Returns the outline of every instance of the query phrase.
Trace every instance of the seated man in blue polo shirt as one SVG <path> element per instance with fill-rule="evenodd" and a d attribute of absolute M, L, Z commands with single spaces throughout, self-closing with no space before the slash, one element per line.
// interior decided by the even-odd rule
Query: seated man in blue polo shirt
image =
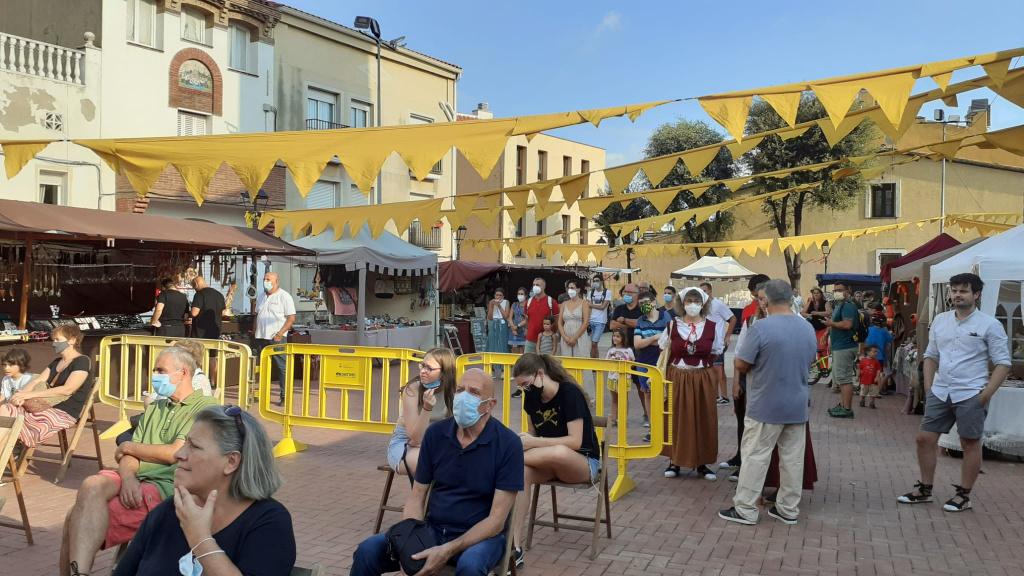
<path fill-rule="evenodd" d="M 453 404 L 454 417 L 436 422 L 427 429 L 422 441 L 414 486 L 404 508 L 404 518 L 424 519 L 428 487 L 433 483 L 426 520 L 438 544 L 413 558 L 427 560 L 419 576 L 432 575 L 454 558 L 457 576 L 485 575 L 500 561 L 505 548 L 505 528 L 509 513 L 518 493 L 524 489 L 524 458 L 521 438 L 490 415 L 497 403 L 492 376 L 479 369 L 469 369 L 459 379 Z M 399 563 L 389 557 L 385 534 L 377 534 L 360 543 L 354 555 L 351 576 L 375 576 L 400 570 Z"/>

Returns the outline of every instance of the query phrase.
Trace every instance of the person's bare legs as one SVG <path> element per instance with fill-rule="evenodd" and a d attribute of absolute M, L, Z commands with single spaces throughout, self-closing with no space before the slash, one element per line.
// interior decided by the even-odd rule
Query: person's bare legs
<path fill-rule="evenodd" d="M 513 528 L 513 542 L 515 547 L 522 548 L 522 532 L 531 502 L 531 492 L 534 485 L 555 479 L 567 483 L 582 483 L 591 481 L 589 463 L 581 454 L 564 446 L 550 446 L 530 449 L 524 452 L 524 490 L 517 495 L 517 505 Z"/>
<path fill-rule="evenodd" d="M 76 561 L 79 573 L 91 573 L 96 553 L 100 550 L 105 540 L 110 520 L 109 515 L 108 502 L 118 496 L 118 487 L 115 481 L 105 476 L 95 475 L 85 479 L 80 487 L 75 504 L 68 513 L 65 523 L 61 549 L 59 569 L 61 576 L 71 576 L 70 563 Z"/>
<path fill-rule="evenodd" d="M 923 430 L 918 432 L 916 437 L 917 453 L 921 475 L 920 482 L 927 485 L 934 485 L 934 476 L 937 463 L 937 447 L 940 434 Z M 964 469 L 966 470 L 966 451 Z"/>
<path fill-rule="evenodd" d="M 852 405 L 854 393 L 854 385 L 851 383 L 845 383 L 840 385 L 841 393 L 841 405 L 847 410 L 852 410 Z"/>
<path fill-rule="evenodd" d="M 719 391 L 719 397 L 728 399 L 730 397 L 727 390 L 727 381 L 726 381 L 724 365 L 720 364 L 713 364 L 713 371 L 714 377 L 717 382 Z"/>
<path fill-rule="evenodd" d="M 404 460 L 399 460 L 398 470 L 395 471 L 399 474 L 405 474 L 411 477 L 415 477 L 415 471 L 418 464 L 418 456 L 420 449 L 419 447 L 413 447 L 409 446 L 407 450 Z M 409 470 L 406 469 L 406 464 L 408 464 Z"/>
<path fill-rule="evenodd" d="M 982 461 L 982 453 L 980 439 L 970 439 L 960 438 L 963 452 L 961 487 L 965 489 L 971 489 L 977 478 L 980 472 Z M 933 449 L 933 462 L 935 457 L 935 452 Z"/>

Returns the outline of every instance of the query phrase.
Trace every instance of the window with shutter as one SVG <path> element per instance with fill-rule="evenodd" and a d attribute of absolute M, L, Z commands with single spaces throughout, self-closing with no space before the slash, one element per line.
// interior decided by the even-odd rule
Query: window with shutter
<path fill-rule="evenodd" d="M 250 71 L 249 60 L 249 52 L 250 34 L 249 30 L 241 26 L 232 24 L 229 29 L 230 34 L 229 59 L 229 67 L 237 70 L 246 71 Z"/>
<path fill-rule="evenodd" d="M 186 9 L 181 12 L 181 38 L 199 43 L 206 43 L 206 20 L 202 13 Z"/>
<path fill-rule="evenodd" d="M 305 199 L 305 209 L 312 209 L 333 208 L 337 206 L 337 200 L 336 196 L 337 188 L 337 183 L 320 180 L 315 183 Z"/>
<path fill-rule="evenodd" d="M 177 131 L 177 135 L 182 136 L 206 135 L 208 133 L 207 128 L 207 116 L 179 111 L 178 116 Z"/>
<path fill-rule="evenodd" d="M 342 205 L 347 207 L 360 206 L 364 206 L 368 205 L 368 196 L 363 193 L 357 186 L 353 184 L 349 188 L 346 194 Z M 373 194 L 373 190 L 371 187 L 371 195 Z"/>

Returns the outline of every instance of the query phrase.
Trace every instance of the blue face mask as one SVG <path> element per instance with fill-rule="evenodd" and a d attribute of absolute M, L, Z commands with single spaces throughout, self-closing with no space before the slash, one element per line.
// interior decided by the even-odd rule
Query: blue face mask
<path fill-rule="evenodd" d="M 453 410 L 454 418 L 458 426 L 462 428 L 469 428 L 475 425 L 483 415 L 477 411 L 479 407 L 484 401 L 472 395 L 466 391 L 462 391 L 455 395 L 453 403 Z"/>
<path fill-rule="evenodd" d="M 438 388 L 440 385 L 440 380 L 432 382 L 426 383 L 423 384 L 423 388 L 429 390 Z"/>
<path fill-rule="evenodd" d="M 670 294 L 664 294 L 663 297 L 664 301 L 667 303 L 671 302 L 672 300 L 672 295 Z"/>
<path fill-rule="evenodd" d="M 273 284 L 270 282 L 264 282 L 263 285 L 265 291 L 270 292 L 273 288 Z"/>
<path fill-rule="evenodd" d="M 628 294 L 627 294 L 623 296 L 623 300 L 625 304 L 631 304 L 633 301 L 633 296 Z"/>
<path fill-rule="evenodd" d="M 157 394 L 164 397 L 170 397 L 176 390 L 176 384 L 171 383 L 169 374 L 153 374 L 151 378 L 151 386 L 153 391 Z"/>
<path fill-rule="evenodd" d="M 203 572 L 203 565 L 197 560 L 192 551 L 179 559 L 179 571 L 182 576 L 200 576 Z"/>

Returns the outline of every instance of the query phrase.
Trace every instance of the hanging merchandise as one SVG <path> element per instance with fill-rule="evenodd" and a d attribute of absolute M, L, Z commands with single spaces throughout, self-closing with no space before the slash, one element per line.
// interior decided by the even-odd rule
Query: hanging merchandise
<path fill-rule="evenodd" d="M 395 295 L 408 295 L 413 293 L 412 282 L 412 277 L 405 276 L 395 278 L 394 283 L 394 291 Z"/>
<path fill-rule="evenodd" d="M 392 299 L 395 295 L 395 282 L 383 276 L 375 282 L 375 294 L 378 299 Z"/>

